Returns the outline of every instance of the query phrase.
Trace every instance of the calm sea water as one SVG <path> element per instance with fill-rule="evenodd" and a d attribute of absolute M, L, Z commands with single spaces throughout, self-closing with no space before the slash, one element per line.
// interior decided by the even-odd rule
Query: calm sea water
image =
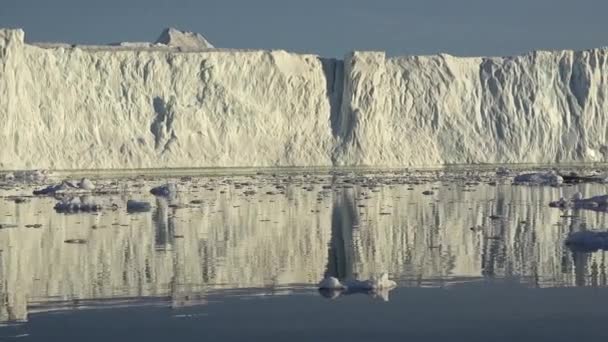
<path fill-rule="evenodd" d="M 509 178 L 498 178 L 491 172 L 460 171 L 451 173 L 433 172 L 408 173 L 312 174 L 290 173 L 168 178 L 144 176 L 95 179 L 99 190 L 90 197 L 105 208 L 99 213 L 59 214 L 52 209 L 57 200 L 51 197 L 33 197 L 16 204 L 13 196 L 31 194 L 32 185 L 3 184 L 0 218 L 0 235 L 0 339 L 72 341 L 262 340 L 277 341 L 367 341 L 382 338 L 434 341 L 493 340 L 565 341 L 580 338 L 596 340 L 608 336 L 604 321 L 608 318 L 605 252 L 573 253 L 562 243 L 570 231 L 606 228 L 607 213 L 588 211 L 562 211 L 548 207 L 548 202 L 580 192 L 586 197 L 608 193 L 607 184 L 584 184 L 560 187 L 511 185 Z M 318 293 L 315 285 L 327 274 L 343 279 L 368 279 L 387 271 L 398 284 L 396 290 L 365 294 Z M 157 198 L 149 194 L 150 187 L 170 181 L 178 183 L 180 191 L 174 199 Z M 152 212 L 129 214 L 125 208 L 127 198 L 152 202 Z M 77 238 L 83 243 L 66 243 Z"/>

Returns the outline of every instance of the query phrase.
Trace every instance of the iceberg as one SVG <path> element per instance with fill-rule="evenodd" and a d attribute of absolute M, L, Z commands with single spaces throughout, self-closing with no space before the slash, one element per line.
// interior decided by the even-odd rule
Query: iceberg
<path fill-rule="evenodd" d="M 450 164 L 607 162 L 608 158 L 608 86 L 608 48 L 579 51 L 538 51 L 511 57 L 459 57 L 446 55 L 388 57 L 381 51 L 355 51 L 340 59 L 276 50 L 269 51 L 215 48 L 200 34 L 172 29 L 165 30 L 155 43 L 123 43 L 116 45 L 33 44 L 25 42 L 25 33 L 19 29 L 0 29 L 0 99 L 0 170 L 55 169 L 101 169 L 299 166 L 438 166 Z"/>

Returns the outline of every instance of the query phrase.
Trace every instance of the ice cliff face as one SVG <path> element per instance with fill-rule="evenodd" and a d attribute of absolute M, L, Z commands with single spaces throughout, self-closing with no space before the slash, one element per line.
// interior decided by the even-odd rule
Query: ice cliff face
<path fill-rule="evenodd" d="M 588 51 L 534 52 L 524 56 L 500 58 L 459 58 L 447 55 L 420 57 L 405 57 L 386 59 L 382 53 L 355 53 L 345 61 L 346 74 L 344 100 L 342 110 L 342 139 L 344 146 L 339 160 L 341 164 L 420 165 L 455 163 L 494 163 L 604 161 L 608 155 L 607 141 L 608 125 L 607 49 L 597 49 Z"/>
<path fill-rule="evenodd" d="M 604 161 L 608 158 L 607 81 L 607 50 L 540 52 L 509 58 L 458 58 L 447 55 L 389 58 L 378 52 L 355 52 L 341 61 L 279 51 L 249 51 L 187 48 L 186 52 L 168 48 L 64 47 L 43 48 L 25 43 L 22 30 L 0 30 L 0 169 L 47 168 L 66 169 L 184 167 L 370 165 L 383 166 L 424 166 L 454 163 L 487 163 Z"/>

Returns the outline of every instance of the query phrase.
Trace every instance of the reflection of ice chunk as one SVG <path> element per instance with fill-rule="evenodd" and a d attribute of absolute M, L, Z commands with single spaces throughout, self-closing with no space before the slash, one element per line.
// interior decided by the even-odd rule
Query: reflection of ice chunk
<path fill-rule="evenodd" d="M 566 209 L 570 208 L 575 209 L 585 209 L 604 210 L 608 208 L 608 195 L 595 196 L 585 199 L 582 198 L 582 194 L 580 192 L 573 195 L 572 199 L 560 198 L 559 200 L 548 203 L 550 207 L 561 208 Z"/>
<path fill-rule="evenodd" d="M 563 184 L 563 178 L 554 171 L 553 170 L 543 173 L 532 173 L 522 174 L 515 177 L 512 184 L 521 185 L 548 185 L 557 186 Z"/>
<path fill-rule="evenodd" d="M 80 197 L 65 199 L 57 203 L 54 207 L 55 210 L 60 213 L 79 212 L 95 212 L 101 210 L 101 206 L 93 201 L 87 196 L 82 196 Z"/>
<path fill-rule="evenodd" d="M 168 183 L 170 184 L 167 184 L 152 188 L 150 192 L 154 195 L 156 196 L 167 197 L 172 197 L 176 195 L 177 191 L 177 185 L 173 183 Z"/>
<path fill-rule="evenodd" d="M 146 212 L 151 210 L 151 204 L 147 202 L 141 201 L 132 200 L 128 200 L 127 203 L 127 212 L 131 213 L 140 212 Z"/>
<path fill-rule="evenodd" d="M 565 242 L 566 245 L 573 250 L 582 251 L 586 251 L 590 252 L 600 250 L 608 250 L 608 231 L 578 231 L 580 232 L 571 233 L 567 238 Z"/>

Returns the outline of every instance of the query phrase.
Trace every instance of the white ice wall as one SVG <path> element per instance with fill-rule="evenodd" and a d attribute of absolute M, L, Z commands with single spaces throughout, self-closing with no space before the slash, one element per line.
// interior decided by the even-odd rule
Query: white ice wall
<path fill-rule="evenodd" d="M 499 58 L 461 58 L 447 55 L 386 58 L 383 53 L 355 52 L 345 60 L 345 90 L 342 111 L 344 126 L 341 150 L 336 160 L 338 164 L 391 165 L 429 165 L 463 163 L 544 163 L 586 161 L 605 161 L 608 157 L 608 69 L 606 48 L 585 51 L 534 52 L 523 56 Z"/>
<path fill-rule="evenodd" d="M 588 162 L 608 159 L 607 50 L 538 52 L 516 57 L 494 58 L 460 58 L 447 55 L 388 58 L 380 52 L 356 52 L 339 61 L 279 51 L 208 50 L 199 52 L 182 52 L 158 48 L 133 50 L 104 47 L 58 47 L 45 49 L 25 43 L 22 30 L 0 30 L 0 169 L 48 168 L 57 169 L 189 167 L 373 165 L 378 166 L 425 166 L 458 163 Z"/>
<path fill-rule="evenodd" d="M 232 51 L 222 50 L 192 53 L 157 50 L 112 50 L 72 48 L 44 49 L 23 43 L 23 31 L 3 31 L 0 37 L 8 35 L 9 41 L 0 40 L 0 97 L 2 101 L 0 115 L 0 169 L 42 168 L 64 169 L 85 168 L 121 168 L 304 165 L 330 165 L 333 144 L 330 123 L 330 97 L 327 92 L 323 62 L 317 56 L 292 54 L 281 51 Z"/>

